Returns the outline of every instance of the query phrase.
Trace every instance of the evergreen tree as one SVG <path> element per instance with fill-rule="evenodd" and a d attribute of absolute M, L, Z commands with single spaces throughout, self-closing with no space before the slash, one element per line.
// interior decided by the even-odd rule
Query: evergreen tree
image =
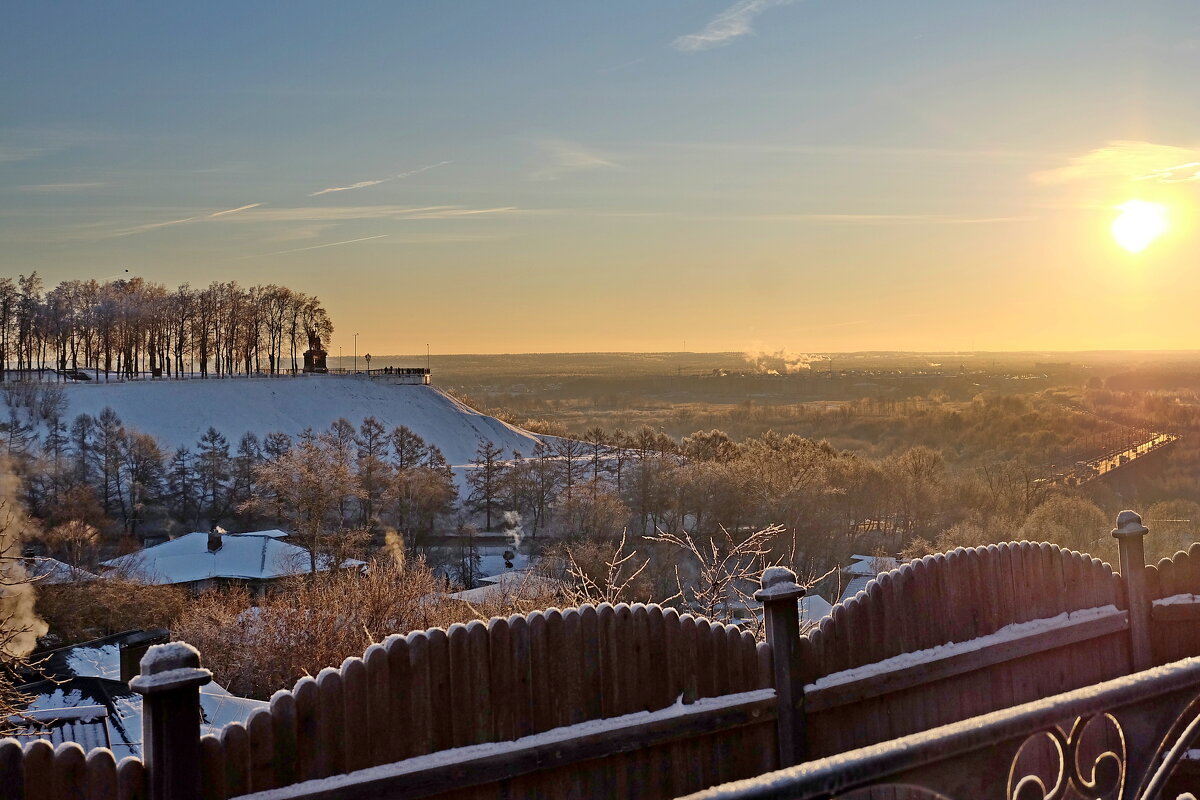
<path fill-rule="evenodd" d="M 231 461 L 227 439 L 213 427 L 209 427 L 198 443 L 195 468 L 198 479 L 199 496 L 201 511 L 208 519 L 211 524 L 217 524 L 231 509 L 228 489 Z"/>
<path fill-rule="evenodd" d="M 475 453 L 475 461 L 467 475 L 467 483 L 472 488 L 468 499 L 475 511 L 483 511 L 485 519 L 485 531 L 492 531 L 492 520 L 503 485 L 503 479 L 507 466 L 503 460 L 503 449 L 489 440 L 483 440 L 478 446 Z"/>
<path fill-rule="evenodd" d="M 167 468 L 166 485 L 170 513 L 176 519 L 191 527 L 198 524 L 200 513 L 200 502 L 197 478 L 194 467 L 194 457 L 188 448 L 180 447 L 175 451 Z"/>

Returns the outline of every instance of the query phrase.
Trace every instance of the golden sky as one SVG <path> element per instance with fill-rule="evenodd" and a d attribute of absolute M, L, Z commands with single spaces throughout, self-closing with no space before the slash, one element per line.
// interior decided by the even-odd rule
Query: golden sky
<path fill-rule="evenodd" d="M 752 0 L 650 5 L 630 0 L 578 5 L 547 2 L 329 7 L 284 6 L 100 7 L 85 3 L 29 4 L 12 13 L 0 36 L 4 115 L 0 120 L 0 262 L 11 277 L 37 270 L 47 281 L 132 274 L 172 286 L 222 280 L 284 284 L 322 297 L 337 327 L 332 345 L 377 353 L 591 351 L 776 351 L 1195 348 L 1200 338 L 1196 195 L 1200 182 L 1200 139 L 1193 77 L 1200 72 L 1200 6 L 1192 2 L 918 3 Z M 1161 205 L 1166 230 L 1136 254 L 1119 247 L 1109 229 L 1131 199 Z"/>

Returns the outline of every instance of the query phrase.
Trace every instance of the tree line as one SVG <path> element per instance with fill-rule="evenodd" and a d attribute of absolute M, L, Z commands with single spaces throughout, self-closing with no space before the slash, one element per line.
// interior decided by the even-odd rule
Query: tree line
<path fill-rule="evenodd" d="M 77 520 L 113 536 L 176 533 L 221 526 L 243 530 L 272 525 L 283 527 L 313 552 L 382 544 L 386 531 L 399 532 L 410 555 L 446 544 L 443 535 L 481 529 L 537 538 L 536 551 L 555 539 L 613 542 L 625 531 L 636 537 L 684 531 L 701 541 L 779 526 L 779 548 L 794 548 L 822 570 L 862 548 L 913 551 L 1012 539 L 1031 519 L 1043 538 L 1098 553 L 1106 531 L 1098 505 L 1078 492 L 1053 488 L 1038 465 L 998 455 L 955 465 L 938 449 L 916 444 L 877 458 L 835 447 L 826 441 L 772 432 L 738 441 L 716 428 L 676 439 L 648 426 L 630 432 L 594 427 L 572 437 L 545 436 L 529 453 L 506 452 L 490 441 L 481 442 L 463 482 L 463 496 L 440 449 L 403 425 L 389 430 L 370 416 L 356 426 L 341 418 L 324 431 L 307 431 L 294 438 L 281 433 L 247 434 L 235 442 L 211 428 L 194 445 L 164 452 L 152 437 L 126 427 L 113 410 L 65 420 L 61 388 L 45 385 L 7 384 L 8 416 L 0 422 L 0 442 L 22 477 L 25 504 L 49 532 Z M 1095 511 L 1064 511 L 1061 502 L 1039 512 L 1056 495 L 1071 495 Z"/>
<path fill-rule="evenodd" d="M 31 370 L 85 370 L 106 376 L 179 375 L 197 372 L 203 377 L 298 371 L 308 342 L 318 336 L 327 343 L 334 327 L 317 297 L 276 285 L 242 287 L 236 282 L 216 282 L 197 290 L 186 283 L 173 290 L 138 277 L 110 281 L 66 280 L 48 291 L 36 272 L 14 279 L 0 277 L 0 380 Z"/>

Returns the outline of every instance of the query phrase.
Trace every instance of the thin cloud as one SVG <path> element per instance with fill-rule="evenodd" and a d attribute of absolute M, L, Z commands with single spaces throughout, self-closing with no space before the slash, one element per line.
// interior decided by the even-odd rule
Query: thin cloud
<path fill-rule="evenodd" d="M 624 70 L 646 61 L 646 57 L 639 57 L 608 67 L 602 68 L 597 70 L 597 74 L 607 74 Z"/>
<path fill-rule="evenodd" d="M 366 180 L 342 187 L 331 187 L 309 194 L 308 197 L 315 197 L 327 194 L 369 187 L 392 181 L 409 177 L 452 163 L 451 161 L 442 161 L 395 175 L 373 180 Z"/>
<path fill-rule="evenodd" d="M 437 220 L 478 217 L 482 216 L 539 213 L 513 206 L 488 208 L 474 208 L 452 205 L 424 206 L 419 207 L 391 205 L 335 207 L 326 206 L 279 208 L 275 207 L 263 208 L 262 202 L 233 209 L 160 222 L 142 224 L 113 229 L 99 229 L 89 226 L 70 238 L 83 239 L 102 239 L 117 238 L 140 234 L 167 227 L 191 223 L 234 224 L 269 223 L 289 223 L 330 224 L 359 220 Z"/>
<path fill-rule="evenodd" d="M 1147 180 L 1166 184 L 1194 182 L 1200 181 L 1200 161 L 1195 161 L 1157 170 L 1139 177 L 1135 180 Z"/>
<path fill-rule="evenodd" d="M 753 33 L 752 23 L 757 16 L 769 8 L 790 3 L 793 0 L 741 0 L 715 17 L 699 32 L 681 36 L 672 41 L 671 45 L 674 49 L 684 52 L 695 52 L 725 45 L 736 38 Z"/>
<path fill-rule="evenodd" d="M 770 214 L 739 218 L 750 221 L 793 221 L 838 224 L 893 225 L 951 225 L 1003 223 L 1029 220 L 1027 216 L 967 217 L 950 215 L 922 214 L 855 214 L 819 213 L 801 214 Z"/>
<path fill-rule="evenodd" d="M 759 154 L 856 156 L 886 158 L 975 159 L 1027 161 L 1039 160 L 1052 161 L 1061 160 L 1065 155 L 1038 151 L 992 148 L 967 149 L 932 147 L 911 147 L 884 145 L 796 144 L 744 142 L 659 141 L 642 141 L 622 143 L 622 148 L 641 148 L 658 152 L 679 153 L 739 153 Z"/>
<path fill-rule="evenodd" d="M 541 153 L 541 164 L 528 176 L 531 181 L 553 181 L 574 173 L 621 166 L 606 155 L 576 142 L 558 139 L 545 139 L 538 142 Z"/>
<path fill-rule="evenodd" d="M 56 193 L 60 192 L 65 193 L 90 190 L 107 186 L 108 184 L 104 182 L 65 182 L 63 183 L 39 184 L 18 186 L 17 188 L 22 191 L 44 193 Z"/>
<path fill-rule="evenodd" d="M 371 236 L 304 247 L 247 256 L 245 258 L 279 255 L 306 251 L 350 244 L 390 237 L 390 233 Z"/>
<path fill-rule="evenodd" d="M 99 234 L 96 238 L 119 238 L 148 232 L 162 228 L 178 225 L 202 219 L 204 218 L 194 216 L 191 217 L 155 223 L 151 223 L 139 225 Z"/>
<path fill-rule="evenodd" d="M 1180 183 L 1200 180 L 1200 148 L 1175 146 L 1135 140 L 1117 140 L 1070 159 L 1066 165 L 1053 169 L 1034 173 L 1031 178 L 1037 183 L 1056 184 L 1094 180 L 1111 180 L 1148 181 L 1162 183 Z"/>
<path fill-rule="evenodd" d="M 262 206 L 264 203 L 253 203 L 236 208 L 220 211 L 209 215 L 208 218 L 211 219 L 248 210 Z"/>
<path fill-rule="evenodd" d="M 276 208 L 249 210 L 224 221 L 240 223 L 279 222 L 337 222 L 353 220 L 386 219 L 404 220 L 409 219 L 441 219 L 496 214 L 509 214 L 521 211 L 518 207 L 470 208 L 453 205 L 424 206 L 420 207 L 392 205 L 370 206 L 327 206 Z"/>

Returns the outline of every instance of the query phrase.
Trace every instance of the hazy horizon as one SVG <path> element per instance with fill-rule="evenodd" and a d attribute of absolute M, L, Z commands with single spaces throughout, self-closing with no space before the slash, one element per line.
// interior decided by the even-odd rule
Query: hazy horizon
<path fill-rule="evenodd" d="M 226 281 L 282 284 L 320 297 L 337 327 L 329 351 L 385 352 L 510 353 L 557 352 L 1044 352 L 1177 350 L 1200 344 L 1195 223 L 1200 154 L 1193 76 L 1200 71 L 1200 6 L 1180 0 L 1144 5 L 1102 2 L 974 4 L 746 0 L 578 5 L 541 2 L 476 4 L 98 5 L 80 2 L 21 3 L 7 10 L 0 46 L 5 118 L 0 125 L 0 274 L 37 272 L 47 281 L 136 276 L 169 286 Z"/>

